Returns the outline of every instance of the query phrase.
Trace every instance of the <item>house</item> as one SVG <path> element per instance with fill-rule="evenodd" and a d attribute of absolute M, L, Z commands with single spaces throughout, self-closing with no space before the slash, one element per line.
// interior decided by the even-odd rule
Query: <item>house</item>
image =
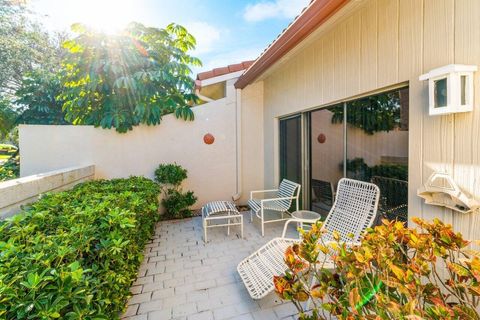
<path fill-rule="evenodd" d="M 429 115 L 429 83 L 418 78 L 437 68 L 452 65 L 480 66 L 480 2 L 473 0 L 318 0 L 311 2 L 304 10 L 255 61 L 225 67 L 200 74 L 197 80 L 198 91 L 205 104 L 193 108 L 197 119 L 191 123 L 185 123 L 167 116 L 161 126 L 136 128 L 121 138 L 114 132 L 86 127 L 51 126 L 47 128 L 32 126 L 20 126 L 20 147 L 22 159 L 22 176 L 66 167 L 95 164 L 95 177 L 115 177 L 136 174 L 151 175 L 156 164 L 174 160 L 189 169 L 190 180 L 186 187 L 194 189 L 199 196 L 199 205 L 211 200 L 232 197 L 244 204 L 250 190 L 276 186 L 284 176 L 303 184 L 302 206 L 323 212 L 329 209 L 338 179 L 343 176 L 372 180 L 384 185 L 384 211 L 402 215 L 417 216 L 430 219 L 436 216 L 450 223 L 467 238 L 476 239 L 479 219 L 473 214 L 463 214 L 441 207 L 426 205 L 416 192 L 434 172 L 448 173 L 467 194 L 480 198 L 480 112 L 479 107 L 480 81 L 478 72 L 474 73 L 473 111 L 440 115 Z M 438 94 L 447 100 L 446 88 L 438 87 Z M 205 134 L 214 139 L 213 144 L 204 143 Z M 51 142 L 47 145 L 35 143 L 38 139 Z"/>
<path fill-rule="evenodd" d="M 430 219 L 437 217 L 451 223 L 468 239 L 478 239 L 478 217 L 473 214 L 464 214 L 444 208 L 427 205 L 417 195 L 417 191 L 435 171 L 449 174 L 462 190 L 477 198 L 480 196 L 480 148 L 477 142 L 480 137 L 480 114 L 478 99 L 480 84 L 478 72 L 474 74 L 474 111 L 434 116 L 429 114 L 429 83 L 418 78 L 433 69 L 452 64 L 479 66 L 480 62 L 479 31 L 480 2 L 476 1 L 430 0 L 373 0 L 351 1 L 326 1 L 313 1 L 240 77 L 234 85 L 242 91 L 242 99 L 255 89 L 263 92 L 263 169 L 265 186 L 274 186 L 284 176 L 301 181 L 304 187 L 304 206 L 315 205 L 315 185 L 324 193 L 323 202 L 328 204 L 330 183 L 333 187 L 340 177 L 362 175 L 359 165 L 393 167 L 408 165 L 408 187 L 400 182 L 393 187 L 395 198 L 405 189 L 405 200 L 408 204 L 408 215 Z M 393 117 L 395 125 L 388 125 L 387 109 L 396 113 Z M 385 172 L 377 170 L 378 175 L 385 176 Z M 376 112 L 376 119 L 368 116 Z"/>

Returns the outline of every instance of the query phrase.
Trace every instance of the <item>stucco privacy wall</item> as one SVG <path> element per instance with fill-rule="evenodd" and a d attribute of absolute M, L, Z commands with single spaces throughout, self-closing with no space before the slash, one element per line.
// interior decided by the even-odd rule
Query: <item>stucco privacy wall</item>
<path fill-rule="evenodd" d="M 68 189 L 81 182 L 93 179 L 95 171 L 95 167 L 91 165 L 80 167 L 73 167 L 30 176 L 6 181 L 0 183 L 0 219 L 11 216 L 19 212 L 22 205 L 36 201 L 40 195 L 44 193 L 64 190 Z"/>
<path fill-rule="evenodd" d="M 464 215 L 440 208 L 424 205 L 416 195 L 417 190 L 435 170 L 448 172 L 462 188 L 480 198 L 480 84 L 480 72 L 475 73 L 475 111 L 469 113 L 432 117 L 428 115 L 427 85 L 417 80 L 420 75 L 434 68 L 453 63 L 480 65 L 480 0 L 366 0 L 351 2 L 274 66 L 260 79 L 264 86 L 265 186 L 269 187 L 277 184 L 278 174 L 278 117 L 328 104 L 343 99 L 404 83 L 410 85 L 409 100 L 409 207 L 410 215 L 428 218 L 438 217 L 453 224 L 456 229 L 472 240 L 480 238 L 480 214 Z"/>
<path fill-rule="evenodd" d="M 21 176 L 25 176 L 75 165 L 95 164 L 95 178 L 104 178 L 127 177 L 131 175 L 143 175 L 152 178 L 155 168 L 161 163 L 176 162 L 187 169 L 189 176 L 183 187 L 194 191 L 199 199 L 195 207 L 201 206 L 207 201 L 223 199 L 229 200 L 237 192 L 236 129 L 236 93 L 232 80 L 227 83 L 227 97 L 193 108 L 195 119 L 192 123 L 179 120 L 171 115 L 164 116 L 161 125 L 135 127 L 133 131 L 121 135 L 112 130 L 106 130 L 89 126 L 42 126 L 24 125 L 20 126 Z M 258 169 L 262 159 L 248 151 L 242 154 L 247 158 L 244 162 L 242 173 L 246 177 L 242 180 L 245 187 L 257 189 L 263 187 L 263 175 L 260 179 L 251 172 Z M 210 132 L 215 138 L 213 145 L 206 145 L 203 141 L 203 136 Z M 246 95 L 245 101 L 254 101 L 258 95 L 254 89 L 251 95 Z M 253 142 L 247 145 L 253 146 L 253 151 L 262 149 Z M 244 133 L 249 138 L 249 125 L 246 123 Z M 257 138 L 257 144 L 261 145 L 262 140 Z M 246 106 L 245 113 L 250 110 Z"/>
<path fill-rule="evenodd" d="M 242 185 L 243 192 L 240 201 L 245 204 L 248 199 L 250 190 L 259 190 L 263 189 L 264 179 L 263 162 L 264 164 L 263 133 L 263 100 L 264 94 L 262 81 L 249 86 L 241 91 L 241 126 L 242 138 L 241 143 L 242 175 Z"/>

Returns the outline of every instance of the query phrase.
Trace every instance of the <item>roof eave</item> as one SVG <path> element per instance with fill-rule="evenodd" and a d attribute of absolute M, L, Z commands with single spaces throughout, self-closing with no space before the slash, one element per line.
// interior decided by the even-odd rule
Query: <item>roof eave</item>
<path fill-rule="evenodd" d="M 351 0 L 314 0 L 302 13 L 260 56 L 245 72 L 235 83 L 236 89 L 242 89 L 256 80 L 262 74 L 276 62 L 325 22 L 340 9 Z"/>

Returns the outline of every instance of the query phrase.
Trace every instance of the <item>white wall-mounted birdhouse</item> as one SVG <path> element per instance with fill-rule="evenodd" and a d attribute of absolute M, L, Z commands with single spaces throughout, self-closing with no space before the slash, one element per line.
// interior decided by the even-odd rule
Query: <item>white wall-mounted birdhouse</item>
<path fill-rule="evenodd" d="M 462 112 L 468 112 L 473 110 L 474 96 L 473 73 L 478 70 L 476 65 L 466 65 L 452 64 L 431 70 L 427 73 L 420 76 L 419 80 L 424 81 L 428 80 L 429 96 L 429 115 L 441 115 Z"/>

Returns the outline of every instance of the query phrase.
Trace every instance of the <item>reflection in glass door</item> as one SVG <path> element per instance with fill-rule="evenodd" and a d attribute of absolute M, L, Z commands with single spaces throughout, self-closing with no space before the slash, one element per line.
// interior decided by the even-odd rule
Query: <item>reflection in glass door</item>
<path fill-rule="evenodd" d="M 280 120 L 280 180 L 287 179 L 302 184 L 302 173 L 301 136 L 301 115 L 296 116 Z"/>
<path fill-rule="evenodd" d="M 311 178 L 310 183 L 310 205 L 312 210 L 326 216 L 332 205 L 338 180 L 344 176 L 354 179 L 376 183 L 379 187 L 381 192 L 379 211 L 384 218 L 406 221 L 408 217 L 408 106 L 408 88 L 401 89 L 369 96 L 330 107 L 321 109 L 310 113 L 310 160 L 311 165 L 310 174 Z"/>
<path fill-rule="evenodd" d="M 310 187 L 311 210 L 319 213 L 325 218 L 333 204 L 336 185 L 343 176 L 343 169 L 342 164 L 344 160 L 344 129 L 341 123 L 334 122 L 335 111 L 339 108 L 343 108 L 343 104 L 318 110 L 310 113 L 310 121 L 311 125 L 310 134 L 310 142 L 311 166 L 310 170 L 311 178 Z"/>
<path fill-rule="evenodd" d="M 379 206 L 379 211 L 383 218 L 394 220 L 407 221 L 408 217 L 408 125 L 409 101 L 408 88 L 402 89 L 367 97 L 347 103 L 347 152 L 346 169 L 347 177 L 375 183 L 380 189 L 381 195 Z"/>

